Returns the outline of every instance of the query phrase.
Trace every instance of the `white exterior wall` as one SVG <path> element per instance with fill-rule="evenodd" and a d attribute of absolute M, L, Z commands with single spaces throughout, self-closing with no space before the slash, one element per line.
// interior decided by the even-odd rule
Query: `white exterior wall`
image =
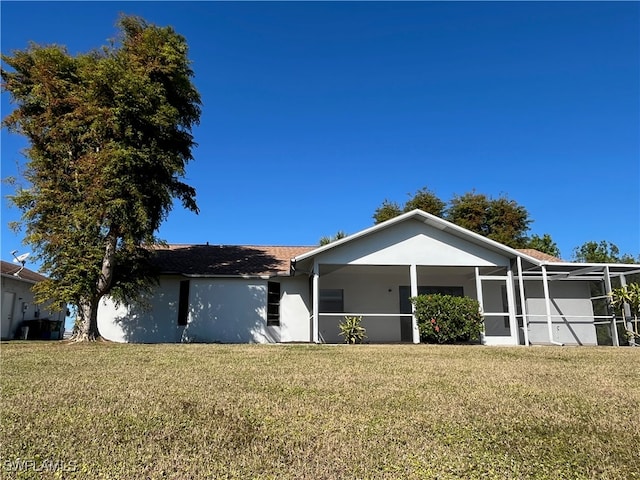
<path fill-rule="evenodd" d="M 593 307 L 590 298 L 589 281 L 564 280 L 548 282 L 551 300 L 551 307 L 553 340 L 568 345 L 597 345 L 597 340 L 593 316 Z M 527 280 L 525 284 L 529 339 L 532 344 L 549 344 L 549 338 L 542 280 Z"/>
<path fill-rule="evenodd" d="M 159 281 L 159 286 L 155 288 L 151 296 L 151 308 L 147 310 L 134 306 L 121 305 L 117 308 L 112 300 L 105 298 L 100 302 L 98 310 L 98 328 L 101 335 L 106 339 L 117 342 L 150 343 L 172 343 L 181 341 L 184 327 L 177 326 L 179 290 L 180 277 L 162 277 Z"/>
<path fill-rule="evenodd" d="M 3 276 L 1 277 L 2 306 L 1 327 L 1 339 L 14 339 L 19 333 L 20 324 L 23 320 L 46 319 L 57 321 L 64 321 L 65 311 L 51 312 L 46 304 L 37 306 L 34 302 L 34 295 L 32 291 L 33 283 Z"/>
<path fill-rule="evenodd" d="M 412 264 L 436 266 L 508 266 L 510 262 L 505 256 L 416 220 L 410 220 L 379 231 L 375 233 L 318 254 L 316 261 L 320 264 L 383 265 L 408 265 Z"/>
<path fill-rule="evenodd" d="M 311 341 L 311 305 L 309 295 L 309 279 L 305 276 L 298 277 L 284 277 L 279 279 L 281 286 L 280 321 L 280 342 L 307 342 Z"/>
<path fill-rule="evenodd" d="M 189 321 L 184 331 L 184 336 L 188 341 L 207 342 L 240 343 L 263 343 L 276 342 L 280 340 L 278 327 L 266 327 L 267 281 L 263 280 L 228 279 L 191 280 Z"/>
<path fill-rule="evenodd" d="M 190 280 L 188 321 L 186 326 L 178 326 L 178 308 L 180 283 L 185 277 L 163 277 L 151 296 L 151 309 L 147 310 L 134 306 L 121 306 L 117 308 L 111 300 L 105 299 L 101 302 L 98 313 L 98 324 L 101 335 L 107 339 L 119 342 L 159 343 L 192 342 L 259 343 L 280 341 L 279 327 L 266 327 L 266 309 L 267 281 L 259 279 L 211 278 Z"/>

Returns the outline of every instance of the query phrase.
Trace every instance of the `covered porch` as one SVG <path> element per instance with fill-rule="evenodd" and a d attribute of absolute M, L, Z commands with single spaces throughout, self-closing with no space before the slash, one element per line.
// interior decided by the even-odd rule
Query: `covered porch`
<path fill-rule="evenodd" d="M 569 263 L 539 252 L 513 249 L 420 210 L 415 210 L 293 258 L 291 265 L 291 275 L 306 275 L 309 279 L 310 309 L 310 341 L 317 343 L 342 343 L 338 326 L 345 316 L 362 317 L 369 342 L 396 342 L 419 343 L 419 331 L 409 298 L 422 294 L 436 293 L 467 296 L 478 300 L 484 319 L 484 332 L 480 342 L 489 345 L 596 345 L 601 343 L 595 327 L 610 326 L 611 345 L 621 343 L 619 328 L 626 319 L 616 321 L 608 307 L 608 295 L 616 285 L 621 285 L 640 272 L 640 265 Z"/>
<path fill-rule="evenodd" d="M 347 316 L 362 317 L 362 324 L 366 329 L 368 343 L 420 343 L 419 333 L 410 298 L 419 295 L 436 293 L 471 297 L 479 301 L 484 318 L 484 332 L 480 342 L 487 345 L 625 345 L 624 330 L 630 327 L 630 314 L 616 316 L 609 307 L 608 296 L 612 289 L 640 279 L 640 269 L 637 265 L 557 263 L 538 264 L 518 256 L 508 267 L 492 266 L 369 265 L 318 264 L 311 277 L 312 319 L 312 341 L 318 343 L 343 343 L 338 324 Z"/>
<path fill-rule="evenodd" d="M 410 298 L 422 294 L 432 294 L 436 293 L 470 297 L 479 300 L 485 319 L 485 330 L 482 343 L 494 345 L 515 345 L 525 342 L 522 317 L 513 286 L 514 275 L 509 267 L 401 265 L 349 265 L 319 264 L 312 278 L 312 324 L 313 341 L 317 343 L 343 343 L 338 324 L 347 316 L 362 317 L 362 324 L 366 329 L 368 343 L 420 343 L 419 333 Z"/>

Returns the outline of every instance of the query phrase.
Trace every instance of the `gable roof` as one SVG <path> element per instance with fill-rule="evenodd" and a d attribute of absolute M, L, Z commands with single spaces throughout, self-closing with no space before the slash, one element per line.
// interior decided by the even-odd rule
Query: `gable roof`
<path fill-rule="evenodd" d="M 196 277 L 219 276 L 269 276 L 290 274 L 290 259 L 314 249 L 314 247 L 296 246 L 254 246 L 220 245 L 168 245 L 153 248 L 155 252 L 153 263 L 164 274 L 177 274 Z"/>
<path fill-rule="evenodd" d="M 332 249 L 344 244 L 372 234 L 397 224 L 411 220 L 417 220 L 447 233 L 466 240 L 474 244 L 479 245 L 489 250 L 506 256 L 511 258 L 520 257 L 534 265 L 541 265 L 544 261 L 529 254 L 507 246 L 421 210 L 415 209 L 346 237 L 304 253 L 294 258 L 294 262 L 296 262 L 310 258 L 325 251 Z"/>
<path fill-rule="evenodd" d="M 14 279 L 26 281 L 30 283 L 37 283 L 47 279 L 47 277 L 29 269 L 25 268 L 20 271 L 21 265 L 4 261 L 1 261 L 0 266 L 0 271 L 3 276 L 14 278 Z M 14 275 L 20 270 L 19 276 Z"/>

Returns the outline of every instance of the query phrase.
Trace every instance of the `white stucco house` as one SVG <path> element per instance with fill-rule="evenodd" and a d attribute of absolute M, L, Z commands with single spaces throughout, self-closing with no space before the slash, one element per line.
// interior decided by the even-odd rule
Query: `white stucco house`
<path fill-rule="evenodd" d="M 603 334 L 613 346 L 623 343 L 613 318 L 606 309 L 606 293 L 640 271 L 640 265 L 571 263 L 531 250 L 515 250 L 420 210 L 414 210 L 324 246 L 312 247 L 173 245 L 156 248 L 155 261 L 162 271 L 159 285 L 150 299 L 151 309 L 145 309 L 132 305 L 116 305 L 107 298 L 100 305 L 98 319 L 100 332 L 107 339 L 120 342 L 286 342 L 341 343 L 338 325 L 345 315 L 362 316 L 369 342 L 393 343 L 398 342 L 419 343 L 419 334 L 409 298 L 422 293 L 443 293 L 468 296 L 479 300 L 484 316 L 485 330 L 482 342 L 488 345 L 530 345 L 541 344 L 596 345 Z"/>
<path fill-rule="evenodd" d="M 34 285 L 46 279 L 43 275 L 10 262 L 1 261 L 0 269 L 2 300 L 1 311 L 1 340 L 8 340 L 18 338 L 23 321 L 30 322 L 33 327 L 31 331 L 31 337 L 54 339 L 62 338 L 65 313 L 64 309 L 56 311 L 50 311 L 47 305 L 39 305 L 34 302 L 34 295 L 31 289 Z M 62 327 L 54 330 L 50 327 Z"/>

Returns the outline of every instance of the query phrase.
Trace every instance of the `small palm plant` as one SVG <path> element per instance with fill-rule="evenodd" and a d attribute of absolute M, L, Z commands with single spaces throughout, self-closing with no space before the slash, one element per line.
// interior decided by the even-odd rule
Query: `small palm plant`
<path fill-rule="evenodd" d="M 349 316 L 345 316 L 343 322 L 339 323 L 340 335 L 344 336 L 345 343 L 350 344 L 362 343 L 363 339 L 366 338 L 366 329 L 361 326 L 362 317 Z"/>
<path fill-rule="evenodd" d="M 627 304 L 634 318 L 634 329 L 626 329 L 626 334 L 632 346 L 636 344 L 635 340 L 640 338 L 640 333 L 638 329 L 638 316 L 640 313 L 640 284 L 632 283 L 629 285 L 614 289 L 610 294 L 610 300 L 614 311 L 620 311 L 624 320 L 624 305 Z"/>

